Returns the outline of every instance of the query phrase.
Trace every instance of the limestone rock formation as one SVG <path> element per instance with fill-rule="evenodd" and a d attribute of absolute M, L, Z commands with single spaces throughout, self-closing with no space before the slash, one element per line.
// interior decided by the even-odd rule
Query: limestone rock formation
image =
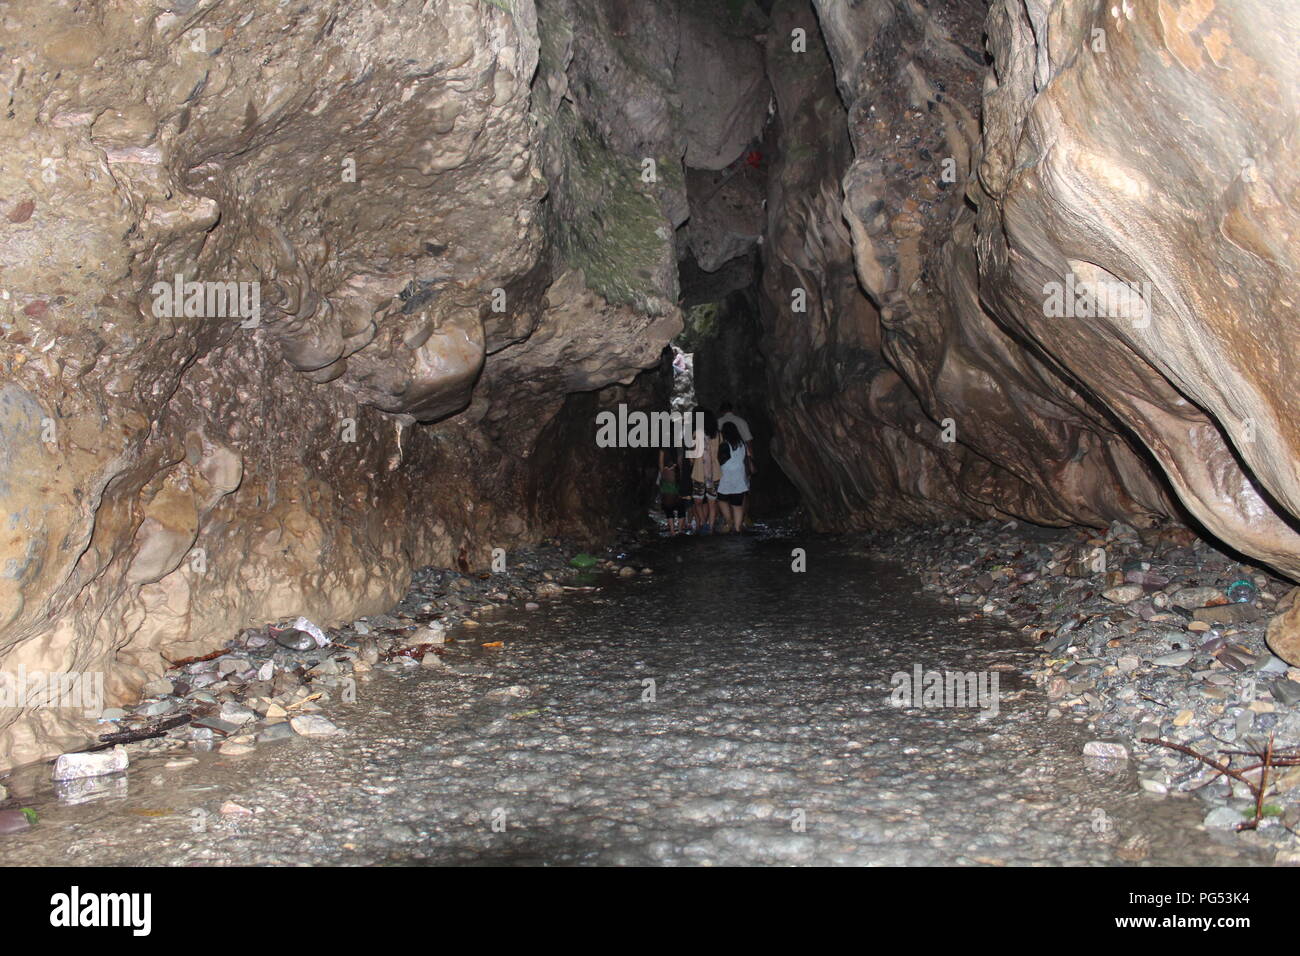
<path fill-rule="evenodd" d="M 0 299 L 0 509 L 9 532 L 0 549 L 0 670 L 104 672 L 110 703 L 125 701 L 169 659 L 207 651 L 245 625 L 301 614 L 325 624 L 384 609 L 404 590 L 414 564 L 486 563 L 490 550 L 559 530 L 589 535 L 623 517 L 627 496 L 557 498 L 551 484 L 602 479 L 644 487 L 592 441 L 594 413 L 608 401 L 660 402 L 659 353 L 678 328 L 673 230 L 685 199 L 639 179 L 639 146 L 542 88 L 591 86 L 590 64 L 540 60 L 587 20 L 553 2 L 546 36 L 532 0 L 498 3 L 332 0 L 308 6 L 217 1 L 59 7 L 8 5 L 2 19 L 9 147 L 0 158 L 0 245 L 6 262 Z M 0 712 L 0 765 L 20 761 L 82 739 L 91 722 L 80 711 L 27 707 Z M 575 183 L 556 170 L 559 149 L 600 154 Z M 684 139 L 675 126 L 662 168 L 680 184 Z M 606 62 L 625 65 L 634 48 L 623 43 Z M 537 482 L 531 462 L 549 461 L 549 483 Z M 566 456 L 545 447 L 558 436 L 572 443 Z M 603 233 L 581 218 L 607 215 Z"/>
<path fill-rule="evenodd" d="M 1297 208 L 1294 169 L 1281 161 L 1297 132 L 1297 72 L 1292 57 L 1300 13 L 1282 1 L 1105 5 L 1085 0 L 978 3 L 817 0 L 815 5 L 846 112 L 853 157 L 845 159 L 813 52 L 797 67 L 788 54 L 791 29 L 811 29 L 804 3 L 777 3 L 768 49 L 769 75 L 777 91 L 784 162 L 769 197 L 767 290 L 773 350 L 803 360 L 774 378 L 787 465 L 823 524 L 881 524 L 947 514 L 1016 515 L 1047 523 L 1162 520 L 1185 509 L 1217 537 L 1291 574 L 1300 572 L 1295 531 L 1295 448 L 1287 364 L 1296 350 L 1286 319 L 1294 307 Z M 864 302 L 851 283 L 832 279 L 849 243 Z M 809 314 L 796 317 L 789 308 L 793 288 L 809 292 Z M 1248 107 L 1261 90 L 1267 107 Z"/>
<path fill-rule="evenodd" d="M 102 672 L 117 703 L 174 658 L 210 650 L 243 626 L 301 614 L 324 624 L 386 608 L 418 564 L 485 563 L 491 550 L 559 532 L 594 537 L 644 505 L 641 462 L 594 447 L 595 413 L 620 402 L 647 408 L 667 402 L 663 347 L 682 328 L 681 307 L 711 307 L 730 324 L 700 360 L 703 393 L 766 400 L 760 427 L 818 529 L 878 528 L 961 517 L 1019 517 L 1046 524 L 1147 526 L 1185 517 L 1246 554 L 1300 577 L 1300 409 L 1294 388 L 1300 179 L 1292 159 L 1300 126 L 1300 11 L 1291 0 L 359 0 L 126 0 L 75 5 L 9 4 L 0 11 L 0 89 L 7 138 L 0 165 L 0 671 Z M 84 713 L 23 706 L 0 714 L 0 766 L 85 739 Z"/>

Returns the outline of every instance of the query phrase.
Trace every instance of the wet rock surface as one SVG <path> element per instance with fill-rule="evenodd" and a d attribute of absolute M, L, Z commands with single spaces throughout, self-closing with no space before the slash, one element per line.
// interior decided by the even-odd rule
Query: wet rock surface
<path fill-rule="evenodd" d="M 763 280 L 768 374 L 782 462 L 821 528 L 880 527 L 974 515 L 1104 527 L 1117 518 L 1137 525 L 1179 514 L 1174 497 L 1220 540 L 1293 576 L 1297 573 L 1294 390 L 1287 387 L 1295 331 L 1277 326 L 1293 310 L 1296 247 L 1273 238 L 1295 234 L 1295 164 L 1277 162 L 1292 142 L 1299 93 L 1291 50 L 1300 34 L 1300 14 L 1288 0 L 1229 0 L 1100 6 L 1090 0 L 815 1 L 777 0 L 766 49 L 780 152 L 768 185 Z M 793 28 L 824 36 L 826 48 L 795 55 L 789 41 Z M 1257 90 L 1268 90 L 1266 109 L 1247 111 Z M 791 302 L 797 289 L 807 294 L 804 312 Z M 1183 120 L 1204 113 L 1194 133 Z"/>
<path fill-rule="evenodd" d="M 424 2 L 216 0 L 202 4 L 11 6 L 0 24 L 10 149 L 0 156 L 0 520 L 0 669 L 102 676 L 110 712 L 150 696 L 131 716 L 222 736 L 227 755 L 245 748 L 240 712 L 155 687 L 169 661 L 204 656 L 246 626 L 304 618 L 328 628 L 392 606 L 416 566 L 485 570 L 495 548 L 516 549 L 557 534 L 597 541 L 641 506 L 643 461 L 595 449 L 593 416 L 620 403 L 648 411 L 668 403 L 660 351 L 682 328 L 681 308 L 711 307 L 730 324 L 698 368 L 728 371 L 703 392 L 769 406 L 753 416 L 762 447 L 794 482 L 818 531 L 876 529 L 978 516 L 1065 526 L 1156 528 L 1186 508 L 1211 535 L 1293 578 L 1300 573 L 1294 337 L 1296 49 L 1300 19 L 1292 0 L 1176 0 L 1100 7 L 1094 0 L 731 0 Z M 1300 611 L 1270 583 L 1247 600 L 1200 604 L 1127 573 L 1099 591 L 1114 613 L 1186 615 L 1227 644 L 1164 649 L 1150 661 L 1164 673 L 1255 657 L 1265 611 L 1270 648 L 1293 665 L 1300 656 Z M 70 708 L 7 706 L 0 713 L 0 766 L 60 753 L 94 727 Z M 285 654 L 310 653 L 310 631 L 266 635 Z M 185 673 L 205 686 L 249 680 L 236 670 Z M 1122 673 L 1144 673 L 1146 649 L 1134 647 Z M 1275 699 L 1295 692 L 1266 673 Z"/>
<path fill-rule="evenodd" d="M 587 4 L 552 3 L 543 25 L 532 2 L 455 4 L 334 0 L 315 6 L 220 1 L 206 4 L 6 9 L 0 40 L 14 55 L 0 73 L 15 147 L 0 157 L 0 249 L 7 264 L 0 299 L 0 512 L 12 532 L 0 544 L 0 671 L 72 671 L 103 676 L 109 705 L 125 704 L 171 660 L 208 653 L 239 628 L 283 614 L 334 624 L 391 606 L 418 565 L 486 567 L 493 547 L 517 547 L 553 533 L 598 536 L 622 517 L 623 496 L 570 495 L 578 476 L 637 491 L 636 462 L 595 453 L 590 422 L 603 404 L 662 405 L 653 376 L 638 381 L 679 326 L 673 241 L 686 137 L 678 121 L 659 132 L 665 183 L 654 188 L 639 179 L 642 142 L 607 142 L 594 130 L 601 104 L 564 102 L 564 86 L 587 87 L 600 66 L 636 73 L 636 49 L 596 22 L 603 60 L 573 62 L 573 22 L 587 23 Z M 55 754 L 85 734 L 89 723 L 66 709 L 6 706 L 0 713 L 0 766 Z M 673 76 L 649 76 L 642 103 L 667 104 Z M 667 17 L 665 56 L 670 64 L 677 46 L 675 15 Z"/>
<path fill-rule="evenodd" d="M 930 590 L 954 603 L 962 621 L 999 621 L 1018 626 L 1040 653 L 1031 675 L 1047 699 L 1041 702 L 1048 720 L 1084 723 L 1102 747 L 1125 747 L 1144 792 L 1195 794 L 1206 826 L 1234 830 L 1256 820 L 1257 796 L 1242 780 L 1230 780 L 1194 756 L 1150 741 L 1170 742 L 1240 771 L 1259 765 L 1270 748 L 1278 760 L 1269 770 L 1258 831 L 1249 838 L 1274 846 L 1284 861 L 1300 862 L 1300 777 L 1293 766 L 1300 752 L 1300 669 L 1272 653 L 1265 635 L 1295 594 L 1290 582 L 1217 550 L 1181 527 L 1140 532 L 1118 521 L 1104 533 L 1036 528 L 1012 523 L 973 524 L 879 538 L 880 548 L 916 569 Z"/>
<path fill-rule="evenodd" d="M 4 863 L 188 864 L 297 863 L 954 863 L 967 865 L 1268 862 L 1274 845 L 1261 835 L 1202 829 L 1198 800 L 1143 792 L 1131 766 L 1090 767 L 1090 730 L 1068 719 L 1044 722 L 1045 694 L 1028 678 L 1037 658 L 1033 644 L 1000 621 L 967 619 L 922 592 L 920 580 L 875 557 L 877 544 L 860 539 L 738 537 L 661 542 L 627 556 L 607 555 L 593 571 L 560 572 L 559 552 L 525 559 L 521 578 L 487 579 L 424 571 L 398 609 L 329 634 L 341 642 L 311 666 L 349 658 L 359 683 L 354 704 L 330 694 L 302 704 L 341 733 L 260 743 L 236 754 L 177 739 L 136 747 L 130 770 L 71 793 L 51 794 L 44 765 L 10 776 L 11 799 L 39 811 L 38 825 L 0 840 Z M 996 708 L 891 705 L 896 674 L 924 670 L 976 671 L 1001 678 Z M 406 654 L 379 655 L 380 633 L 399 629 L 396 648 L 430 630 L 431 604 L 446 614 L 433 668 Z M 449 606 L 499 603 L 487 589 L 510 596 L 507 608 L 456 621 Z M 550 599 L 548 573 L 563 587 L 593 588 Z M 808 571 L 790 570 L 794 547 L 805 548 Z M 335 676 L 328 674 L 309 682 L 315 694 Z M 539 609 L 522 609 L 527 592 Z"/>

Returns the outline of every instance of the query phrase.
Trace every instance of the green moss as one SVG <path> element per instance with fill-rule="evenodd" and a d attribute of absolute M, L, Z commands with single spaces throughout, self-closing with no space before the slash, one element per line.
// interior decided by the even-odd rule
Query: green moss
<path fill-rule="evenodd" d="M 538 8 L 539 61 L 538 74 L 543 80 L 534 85 L 535 96 L 541 96 L 549 105 L 550 99 L 549 87 L 543 78 L 561 73 L 565 67 L 564 58 L 565 52 L 572 40 L 573 34 L 572 25 L 553 11 L 551 4 Z"/>
<path fill-rule="evenodd" d="M 685 352 L 695 352 L 708 340 L 716 337 L 720 328 L 721 303 L 711 302 L 697 305 L 687 310 L 683 317 L 683 331 L 675 341 Z"/>
<path fill-rule="evenodd" d="M 656 163 L 660 183 L 642 183 L 640 163 L 611 152 L 565 103 L 558 111 L 552 129 L 555 147 L 564 153 L 563 182 L 558 185 L 557 205 L 560 248 L 567 263 L 583 271 L 588 286 L 612 303 L 630 305 L 646 312 L 659 312 L 665 307 L 662 279 L 671 256 L 671 234 L 656 196 L 673 164 Z"/>
<path fill-rule="evenodd" d="M 810 159 L 814 156 L 814 149 L 810 146 L 797 143 L 786 148 L 785 154 L 788 160 L 794 163 L 802 163 Z"/>

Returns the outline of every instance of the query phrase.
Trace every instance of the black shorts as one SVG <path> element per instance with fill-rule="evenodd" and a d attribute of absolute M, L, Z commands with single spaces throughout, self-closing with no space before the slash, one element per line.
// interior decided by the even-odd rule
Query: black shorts
<path fill-rule="evenodd" d="M 670 504 L 667 500 L 661 500 L 661 506 L 666 518 L 685 518 L 686 502 L 679 497 L 675 502 Z"/>
<path fill-rule="evenodd" d="M 731 494 L 721 493 L 718 496 L 719 501 L 723 502 L 735 507 L 743 506 L 747 492 L 744 493 L 735 493 Z"/>

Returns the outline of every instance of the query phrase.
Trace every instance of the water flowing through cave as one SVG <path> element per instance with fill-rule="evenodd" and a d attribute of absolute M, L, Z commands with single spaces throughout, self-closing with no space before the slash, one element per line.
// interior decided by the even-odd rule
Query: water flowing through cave
<path fill-rule="evenodd" d="M 0 516 L 0 859 L 2 863 L 556 863 L 1227 864 L 1300 862 L 1300 637 L 1295 305 L 1300 13 L 1286 0 L 1101 4 L 1098 0 L 338 0 L 159 3 L 24 4 L 0 19 L 9 143 L 0 160 Z M 747 422 L 745 533 L 666 535 L 660 449 L 628 434 L 629 419 L 729 404 Z M 172 813 L 216 821 L 188 835 L 135 826 L 164 795 Z"/>

